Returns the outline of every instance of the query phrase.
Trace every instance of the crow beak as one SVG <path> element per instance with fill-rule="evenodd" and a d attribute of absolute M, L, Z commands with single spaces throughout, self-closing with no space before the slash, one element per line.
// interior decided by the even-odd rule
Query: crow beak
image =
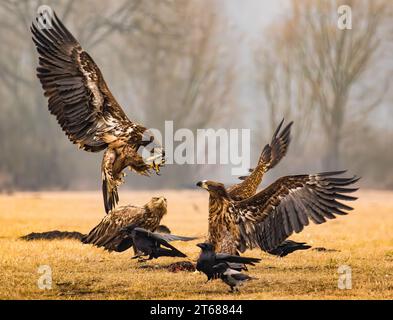
<path fill-rule="evenodd" d="M 195 245 L 202 249 L 204 246 L 204 244 L 203 243 L 199 243 Z"/>

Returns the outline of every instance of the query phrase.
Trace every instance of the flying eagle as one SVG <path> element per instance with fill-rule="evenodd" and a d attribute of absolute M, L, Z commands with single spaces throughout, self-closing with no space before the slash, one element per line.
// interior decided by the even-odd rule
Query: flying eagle
<path fill-rule="evenodd" d="M 291 140 L 290 132 L 293 122 L 291 122 L 280 132 L 282 126 L 284 122 L 284 118 L 275 131 L 272 137 L 271 142 L 264 147 L 262 151 L 257 165 L 255 169 L 250 169 L 250 175 L 248 176 L 238 177 L 243 181 L 228 188 L 227 191 L 231 198 L 238 201 L 243 200 L 255 195 L 256 191 L 262 180 L 264 174 L 269 170 L 275 167 L 286 154 Z"/>
<path fill-rule="evenodd" d="M 129 169 L 143 175 L 149 175 L 152 168 L 158 174 L 163 161 L 164 152 L 149 130 L 143 126 L 131 121 L 126 115 L 110 91 L 100 70 L 88 53 L 84 51 L 79 43 L 57 17 L 54 12 L 49 25 L 43 27 L 38 21 L 32 24 L 31 29 L 39 58 L 39 66 L 37 70 L 37 75 L 42 85 L 45 95 L 48 99 L 48 109 L 56 118 L 69 140 L 85 151 L 94 152 L 105 150 L 101 166 L 102 178 L 102 186 L 105 209 L 107 213 L 115 207 L 119 200 L 117 188 L 123 181 L 123 169 L 129 167 Z M 140 147 L 148 147 L 153 155 L 145 159 L 138 153 Z"/>
<path fill-rule="evenodd" d="M 281 178 L 257 194 L 247 199 L 240 201 L 233 200 L 230 196 L 222 183 L 211 181 L 200 181 L 196 185 L 209 191 L 209 242 L 213 244 L 216 251 L 233 254 L 257 247 L 272 254 L 278 249 L 293 232 L 300 233 L 310 220 L 317 224 L 325 223 L 327 219 L 334 219 L 338 215 L 344 215 L 353 208 L 344 204 L 338 200 L 352 201 L 358 199 L 346 194 L 356 192 L 357 188 L 347 188 L 359 180 L 356 176 L 351 178 L 335 177 L 344 173 L 346 171 L 287 176 Z"/>
<path fill-rule="evenodd" d="M 163 197 L 154 197 L 142 207 L 131 205 L 119 207 L 113 210 L 103 218 L 101 222 L 94 228 L 90 232 L 90 233 L 82 238 L 82 242 L 92 244 L 98 247 L 103 247 L 110 251 L 118 251 L 117 246 L 122 239 L 119 233 L 121 229 L 131 224 L 154 232 L 158 227 L 162 218 L 167 212 L 167 200 Z"/>

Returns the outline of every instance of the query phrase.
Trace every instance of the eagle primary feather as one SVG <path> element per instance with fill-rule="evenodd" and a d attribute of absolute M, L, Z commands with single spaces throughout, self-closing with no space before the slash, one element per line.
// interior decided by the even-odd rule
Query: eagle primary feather
<path fill-rule="evenodd" d="M 141 174 L 148 175 L 151 168 L 159 172 L 159 168 L 162 163 L 161 158 L 163 152 L 160 147 L 155 150 L 159 152 L 147 164 L 137 152 L 141 146 L 145 146 L 154 140 L 147 129 L 143 126 L 130 121 L 110 91 L 98 67 L 88 53 L 84 51 L 79 43 L 67 29 L 54 12 L 51 18 L 51 27 L 42 27 L 38 22 L 32 24 L 31 29 L 39 57 L 39 66 L 37 70 L 37 75 L 42 85 L 45 95 L 48 99 L 48 107 L 71 142 L 78 145 L 82 149 L 92 152 L 97 152 L 107 149 L 102 164 L 103 195 L 106 213 L 112 210 L 118 202 L 117 188 L 123 181 L 122 170 L 127 167 Z"/>
<path fill-rule="evenodd" d="M 256 193 L 257 189 L 261 182 L 264 174 L 269 170 L 276 166 L 282 158 L 286 155 L 291 139 L 290 133 L 293 122 L 291 122 L 280 132 L 282 126 L 284 122 L 284 118 L 275 131 L 272 137 L 271 142 L 264 147 L 262 151 L 256 168 L 250 171 L 250 175 L 241 178 L 242 182 L 232 186 L 227 189 L 229 195 L 232 199 L 240 201 L 248 198 L 252 196 Z"/>
<path fill-rule="evenodd" d="M 354 192 L 358 189 L 349 187 L 360 179 L 356 177 L 348 178 L 337 177 L 345 172 L 328 172 L 311 175 L 303 175 L 287 176 L 279 179 L 268 187 L 252 197 L 241 201 L 237 201 L 230 198 L 223 184 L 211 181 L 201 181 L 197 185 L 209 191 L 209 242 L 213 244 L 216 251 L 233 254 L 257 247 L 272 254 L 279 251 L 280 255 L 285 255 L 295 250 L 307 248 L 302 243 L 284 242 L 293 232 L 300 233 L 310 220 L 317 224 L 325 223 L 328 219 L 333 219 L 338 215 L 344 215 L 353 208 L 339 201 L 352 201 L 358 199 L 347 194 Z M 286 249 L 286 244 L 292 248 Z"/>

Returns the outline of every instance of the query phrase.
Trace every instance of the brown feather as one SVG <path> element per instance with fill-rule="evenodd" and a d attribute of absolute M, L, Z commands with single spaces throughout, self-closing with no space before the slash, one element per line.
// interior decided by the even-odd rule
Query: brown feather
<path fill-rule="evenodd" d="M 107 250 L 111 251 L 115 250 L 117 243 L 122 240 L 116 237 L 121 229 L 131 224 L 135 224 L 139 227 L 146 229 L 153 232 L 160 224 L 162 218 L 167 212 L 167 202 L 165 198 L 159 197 L 161 198 L 153 198 L 145 205 L 141 207 L 130 205 L 117 208 L 105 216 L 100 223 L 89 232 L 82 240 L 82 242 L 92 244 L 99 247 L 103 246 Z"/>
<path fill-rule="evenodd" d="M 269 170 L 276 166 L 282 158 L 286 155 L 291 139 L 290 132 L 293 122 L 291 122 L 280 132 L 284 119 L 283 119 L 274 133 L 270 143 L 264 147 L 260 156 L 257 167 L 253 170 L 251 172 L 249 176 L 241 177 L 243 181 L 241 183 L 231 186 L 228 190 L 230 197 L 235 200 L 240 201 L 248 198 L 252 196 L 256 193 L 258 187 L 262 181 L 264 174 Z"/>

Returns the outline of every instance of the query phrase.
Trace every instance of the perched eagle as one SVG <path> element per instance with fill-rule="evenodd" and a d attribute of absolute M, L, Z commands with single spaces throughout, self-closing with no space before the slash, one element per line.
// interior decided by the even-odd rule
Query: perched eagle
<path fill-rule="evenodd" d="M 269 170 L 276 166 L 282 158 L 286 155 L 290 141 L 290 132 L 293 122 L 291 122 L 280 132 L 284 119 L 283 119 L 274 133 L 270 143 L 264 147 L 261 154 L 257 165 L 255 169 L 250 169 L 250 175 L 248 176 L 238 177 L 243 181 L 228 188 L 227 191 L 231 198 L 238 201 L 243 200 L 252 196 L 256 193 L 257 189 L 261 182 L 264 174 Z"/>
<path fill-rule="evenodd" d="M 123 171 L 127 166 L 131 170 L 143 175 L 149 175 L 152 168 L 158 174 L 163 161 L 164 152 L 147 128 L 130 120 L 126 115 L 110 91 L 100 70 L 88 53 L 84 51 L 78 42 L 62 23 L 54 13 L 50 23 L 46 26 L 41 26 L 37 18 L 31 27 L 33 37 L 39 56 L 39 66 L 37 70 L 37 75 L 44 90 L 44 94 L 48 99 L 49 110 L 56 118 L 59 124 L 68 137 L 70 141 L 87 151 L 94 152 L 105 150 L 101 166 L 102 178 L 102 185 L 105 209 L 107 213 L 115 207 L 119 200 L 117 188 L 123 181 Z M 141 147 L 148 147 L 151 152 L 149 157 L 145 160 L 139 153 Z"/>
<path fill-rule="evenodd" d="M 94 228 L 90 232 L 90 233 L 82 238 L 82 242 L 92 244 L 99 247 L 103 247 L 110 251 L 118 251 L 117 246 L 122 239 L 119 233 L 121 229 L 131 224 L 154 232 L 158 227 L 162 218 L 167 212 L 167 200 L 163 197 L 153 197 L 148 203 L 141 207 L 131 205 L 119 207 L 113 210 L 103 218 L 101 222 Z"/>

